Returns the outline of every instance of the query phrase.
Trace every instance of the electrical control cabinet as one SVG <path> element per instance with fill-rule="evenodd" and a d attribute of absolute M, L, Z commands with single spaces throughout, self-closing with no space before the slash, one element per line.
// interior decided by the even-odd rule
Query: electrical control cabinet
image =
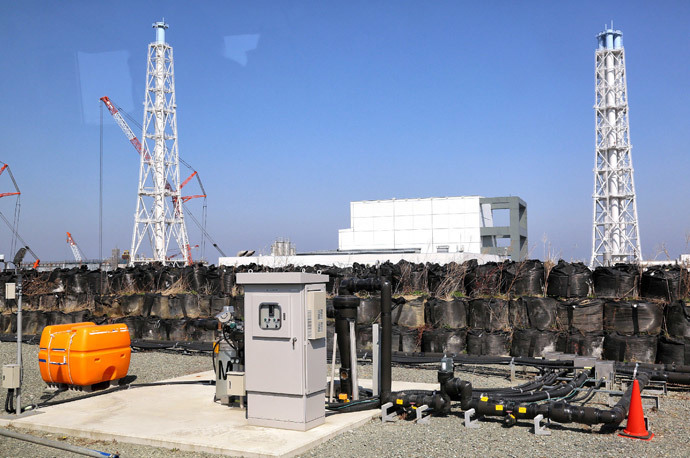
<path fill-rule="evenodd" d="M 247 394 L 247 417 L 249 424 L 300 430 L 308 430 L 325 422 L 326 352 L 326 298 L 325 285 L 329 279 L 327 275 L 308 273 L 281 272 L 277 273 L 237 273 L 237 283 L 243 285 L 245 297 L 245 387 Z"/>
<path fill-rule="evenodd" d="M 2 388 L 7 389 L 15 389 L 20 387 L 20 372 L 21 370 L 19 364 L 9 364 L 3 366 L 2 377 Z"/>

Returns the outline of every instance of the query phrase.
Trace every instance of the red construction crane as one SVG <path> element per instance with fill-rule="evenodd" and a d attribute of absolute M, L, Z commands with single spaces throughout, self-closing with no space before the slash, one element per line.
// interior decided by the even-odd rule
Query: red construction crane
<path fill-rule="evenodd" d="M 141 143 L 122 116 L 119 109 L 115 105 L 107 96 L 103 96 L 100 100 L 106 105 L 111 114 L 139 155 L 144 154 Z M 185 196 L 181 197 L 181 203 L 175 196 L 171 196 L 175 212 L 178 216 L 181 211 L 181 204 L 195 198 L 203 198 L 207 197 L 204 193 L 199 195 Z M 180 191 L 196 175 L 202 189 L 201 182 L 198 177 L 197 171 L 193 171 L 191 175 L 180 184 Z M 193 262 L 191 255 L 191 248 L 188 244 L 186 248 L 187 253 L 185 255 L 187 265 L 191 265 Z M 165 188 L 168 190 L 175 191 L 173 187 L 166 181 Z M 150 155 L 146 152 L 144 158 L 147 162 L 151 160 Z"/>
<path fill-rule="evenodd" d="M 15 207 L 14 224 L 13 226 L 1 211 L 0 213 L 0 217 L 5 223 L 16 238 L 23 243 L 26 248 L 35 259 L 33 266 L 34 270 L 39 266 L 40 260 L 35 253 L 31 250 L 23 239 L 22 239 L 17 230 L 20 208 L 19 197 L 21 193 L 8 164 L 0 161 L 1 166 L 0 169 L 0 176 L 6 170 L 14 186 L 15 192 L 6 192 L 0 193 L 0 197 L 17 196 Z M 14 239 L 12 245 L 14 249 Z"/>

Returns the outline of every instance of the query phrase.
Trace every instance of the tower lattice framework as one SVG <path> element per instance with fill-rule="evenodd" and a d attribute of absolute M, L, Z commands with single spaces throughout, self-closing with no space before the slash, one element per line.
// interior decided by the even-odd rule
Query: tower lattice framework
<path fill-rule="evenodd" d="M 163 22 L 157 22 L 152 25 L 156 31 L 156 41 L 149 44 L 146 83 L 146 88 L 137 204 L 130 256 L 130 264 L 156 261 L 166 264 L 172 263 L 170 253 L 174 251 L 182 255 L 186 264 L 191 264 L 191 253 L 184 218 L 180 185 L 173 56 L 172 47 L 165 42 L 165 31 L 169 26 Z M 147 239 L 151 249 L 150 256 L 144 254 L 142 244 Z"/>
<path fill-rule="evenodd" d="M 611 265 L 620 262 L 634 263 L 642 261 L 637 212 L 629 129 L 627 86 L 625 70 L 625 55 L 622 43 L 622 33 L 610 27 L 598 35 L 598 48 L 595 55 L 596 101 L 595 105 L 596 121 L 596 143 L 593 198 L 594 202 L 592 252 L 590 266 Z"/>

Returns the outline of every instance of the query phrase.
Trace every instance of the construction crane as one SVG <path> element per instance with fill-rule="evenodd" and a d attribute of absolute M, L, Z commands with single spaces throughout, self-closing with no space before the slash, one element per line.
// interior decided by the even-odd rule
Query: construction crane
<path fill-rule="evenodd" d="M 139 155 L 144 154 L 145 161 L 150 161 L 151 157 L 142 147 L 141 143 L 123 117 L 121 113 L 122 110 L 113 103 L 106 95 L 100 98 L 111 114 Z M 184 180 L 180 185 L 180 190 L 192 180 L 196 176 L 199 185 L 203 193 L 201 194 L 186 196 L 182 196 L 180 201 L 175 196 L 171 196 L 174 210 L 177 216 L 181 213 L 181 205 L 192 199 L 199 198 L 207 198 L 206 194 L 197 171 L 192 168 L 188 163 L 181 161 L 192 171 L 191 175 Z M 191 265 L 193 262 L 191 255 L 191 247 L 187 244 L 185 256 L 187 265 Z M 166 190 L 174 191 L 174 188 L 166 181 L 165 186 Z M 204 200 L 204 221 L 206 205 Z M 201 230 L 204 235 L 206 230 Z"/>
<path fill-rule="evenodd" d="M 81 264 L 86 257 L 82 251 L 74 240 L 70 232 L 66 232 L 67 238 L 66 240 L 70 247 L 74 256 L 75 260 Z"/>
<path fill-rule="evenodd" d="M 174 252 L 166 257 L 167 260 L 171 260 L 172 259 L 176 256 L 180 254 L 180 252 L 178 251 L 174 251 Z M 197 245 L 189 246 L 190 250 L 193 248 L 197 248 L 199 247 L 198 243 Z"/>
<path fill-rule="evenodd" d="M 35 253 L 28 246 L 19 234 L 17 229 L 19 220 L 20 208 L 20 197 L 21 193 L 14 177 L 8 164 L 0 161 L 1 166 L 0 169 L 0 176 L 7 170 L 7 174 L 10 178 L 14 187 L 14 192 L 4 192 L 0 193 L 0 198 L 12 196 L 16 196 L 16 200 L 14 214 L 14 224 L 11 224 L 2 212 L 0 212 L 0 217 L 8 227 L 13 235 L 12 240 L 11 249 L 10 247 L 11 253 L 15 251 L 16 240 L 21 241 L 26 248 L 35 259 L 33 266 L 34 270 L 39 266 L 40 260 Z"/>

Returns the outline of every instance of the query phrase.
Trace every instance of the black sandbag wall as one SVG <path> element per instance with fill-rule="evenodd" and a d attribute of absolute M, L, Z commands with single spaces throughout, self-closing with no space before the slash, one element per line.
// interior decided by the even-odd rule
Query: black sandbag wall
<path fill-rule="evenodd" d="M 637 266 L 621 265 L 590 271 L 584 264 L 560 261 L 554 266 L 531 260 L 523 262 L 440 264 L 385 263 L 375 266 L 356 264 L 345 269 L 333 266 L 287 267 L 275 270 L 319 272 L 329 275 L 328 294 L 335 295 L 341 278 L 380 276 L 390 280 L 395 294 L 393 351 L 416 352 L 490 354 L 512 354 L 516 356 L 539 356 L 555 346 L 557 350 L 585 355 L 602 356 L 606 345 L 608 357 L 648 361 L 652 356 L 646 347 L 658 348 L 658 361 L 688 364 L 686 347 L 690 334 L 688 307 L 678 299 L 686 297 L 688 272 L 678 267 L 656 267 L 641 271 Z M 154 264 L 105 272 L 74 268 L 43 272 L 27 271 L 24 275 L 24 333 L 40 333 L 44 325 L 87 320 L 103 323 L 125 320 L 131 324 L 130 331 L 135 339 L 185 341 L 214 340 L 217 326 L 213 317 L 225 305 L 232 305 L 243 315 L 243 290 L 235 282 L 237 273 L 249 271 L 259 272 L 272 270 L 255 264 L 236 267 L 222 267 L 198 265 L 179 268 Z M 358 340 L 365 350 L 370 344 L 370 325 L 380 321 L 380 298 L 374 295 L 363 298 L 358 314 Z M 4 299 L 4 288 L 0 288 L 0 333 L 16 333 L 16 303 Z M 1 272 L 0 285 L 14 280 L 14 272 Z"/>

